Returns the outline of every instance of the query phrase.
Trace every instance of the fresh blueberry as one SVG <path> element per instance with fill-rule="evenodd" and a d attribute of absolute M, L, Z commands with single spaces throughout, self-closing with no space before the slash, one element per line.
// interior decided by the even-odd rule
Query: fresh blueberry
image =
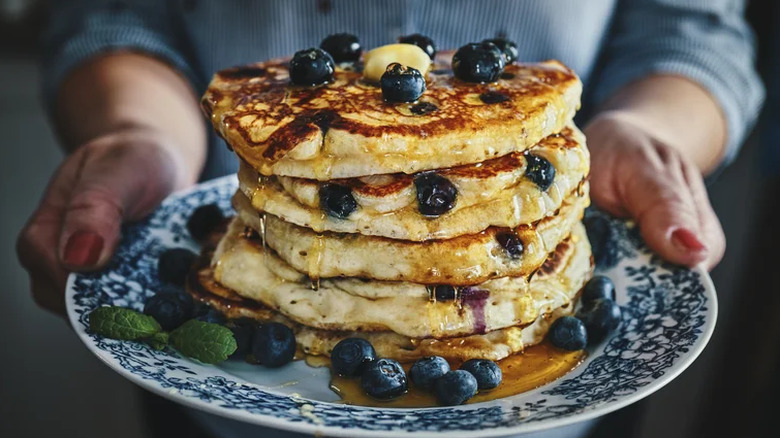
<path fill-rule="evenodd" d="M 204 241 L 208 235 L 216 229 L 224 221 L 224 216 L 220 208 L 215 204 L 209 204 L 197 208 L 192 214 L 188 220 L 186 226 L 191 236 L 197 241 Z"/>
<path fill-rule="evenodd" d="M 583 305 L 587 306 L 599 299 L 606 299 L 615 300 L 615 286 L 611 279 L 605 276 L 598 275 L 593 277 L 588 281 L 583 289 L 581 300 Z"/>
<path fill-rule="evenodd" d="M 496 239 L 501 247 L 502 247 L 511 258 L 516 259 L 522 255 L 524 251 L 524 245 L 522 241 L 515 233 L 509 232 L 501 232 L 496 235 Z"/>
<path fill-rule="evenodd" d="M 197 257 L 195 253 L 184 248 L 174 248 L 164 251 L 160 256 L 158 262 L 158 275 L 161 281 L 179 286 L 184 286 L 188 274 Z"/>
<path fill-rule="evenodd" d="M 319 193 L 321 209 L 327 214 L 334 217 L 344 219 L 346 218 L 357 209 L 357 203 L 349 187 L 342 185 L 329 183 L 321 186 Z"/>
<path fill-rule="evenodd" d="M 237 350 L 229 357 L 232 358 L 244 359 L 250 351 L 252 342 L 252 338 L 257 325 L 256 321 L 245 319 L 234 320 L 227 323 L 227 326 L 232 332 L 237 344 Z"/>
<path fill-rule="evenodd" d="M 526 154 L 527 167 L 524 174 L 542 190 L 545 191 L 550 187 L 555 177 L 556 171 L 552 163 L 543 157 L 531 154 Z"/>
<path fill-rule="evenodd" d="M 334 61 L 338 63 L 343 62 L 353 62 L 359 60 L 362 50 L 360 43 L 357 36 L 347 33 L 338 33 L 327 36 L 320 44 L 320 48 L 330 54 Z"/>
<path fill-rule="evenodd" d="M 313 86 L 329 82 L 332 80 L 335 68 L 333 60 L 329 54 L 321 49 L 312 48 L 296 52 L 290 62 L 289 69 L 290 79 L 293 84 L 298 85 Z"/>
<path fill-rule="evenodd" d="M 455 370 L 448 372 L 443 376 L 435 381 L 434 388 L 436 397 L 440 404 L 448 406 L 460 405 L 464 403 L 475 395 L 478 388 L 478 384 L 476 378 L 470 373 L 464 370 Z"/>
<path fill-rule="evenodd" d="M 426 88 L 425 80 L 420 72 L 414 68 L 404 66 L 398 63 L 392 63 L 387 66 L 385 73 L 380 77 L 380 85 L 384 100 L 388 102 L 414 102 L 422 95 Z"/>
<path fill-rule="evenodd" d="M 414 180 L 419 209 L 420 213 L 426 216 L 438 216 L 447 212 L 454 207 L 458 193 L 456 187 L 447 179 L 432 172 L 419 174 Z"/>
<path fill-rule="evenodd" d="M 589 305 L 583 306 L 577 314 L 577 318 L 581 319 L 588 333 L 588 342 L 595 343 L 602 341 L 606 336 L 620 325 L 622 314 L 620 307 L 616 302 L 610 299 L 601 299 L 595 301 Z"/>
<path fill-rule="evenodd" d="M 146 302 L 143 310 L 144 314 L 151 316 L 157 321 L 164 330 L 169 331 L 174 329 L 184 323 L 190 318 L 193 307 L 193 301 L 191 297 L 185 294 L 163 293 L 158 293 Z"/>
<path fill-rule="evenodd" d="M 602 214 L 598 213 L 587 214 L 583 220 L 592 249 L 595 265 L 600 268 L 604 269 L 613 267 L 618 263 L 619 255 L 617 242 L 618 236 L 609 219 Z"/>
<path fill-rule="evenodd" d="M 426 390 L 433 389 L 434 382 L 445 374 L 451 370 L 449 364 L 444 358 L 437 356 L 428 356 L 417 360 L 412 366 L 410 370 L 410 378 L 415 385 Z"/>
<path fill-rule="evenodd" d="M 364 339 L 360 338 L 347 338 L 338 342 L 333 349 L 331 353 L 331 363 L 335 372 L 340 375 L 353 377 L 359 375 L 362 371 L 365 365 L 377 359 L 376 353 L 372 345 Z"/>
<path fill-rule="evenodd" d="M 487 390 L 495 388 L 502 382 L 502 370 L 496 363 L 490 360 L 482 359 L 471 359 L 462 364 L 460 369 L 469 372 L 476 378 L 479 390 Z"/>
<path fill-rule="evenodd" d="M 482 43 L 492 43 L 501 51 L 504 56 L 506 64 L 510 64 L 517 60 L 519 53 L 517 45 L 513 41 L 503 38 L 496 38 L 492 39 L 487 39 L 482 41 Z"/>
<path fill-rule="evenodd" d="M 550 341 L 554 346 L 565 350 L 572 351 L 582 350 L 587 345 L 588 339 L 588 332 L 585 326 L 581 320 L 572 316 L 564 316 L 555 320 L 550 327 L 548 333 L 548 337 Z"/>
<path fill-rule="evenodd" d="M 454 74 L 457 78 L 467 82 L 484 83 L 493 82 L 497 81 L 504 69 L 506 63 L 504 55 L 498 47 L 491 43 L 470 43 L 458 49 L 452 60 L 452 66 Z"/>
<path fill-rule="evenodd" d="M 385 400 L 391 399 L 399 396 L 405 393 L 408 389 L 408 384 L 407 377 L 400 363 L 391 359 L 383 358 L 371 362 L 366 365 L 361 376 L 361 386 L 366 394 L 376 399 Z"/>
<path fill-rule="evenodd" d="M 223 325 L 227 322 L 227 318 L 219 311 L 210 306 L 206 305 L 200 305 L 195 311 L 194 318 L 203 322 L 213 323 L 214 324 Z"/>
<path fill-rule="evenodd" d="M 433 291 L 435 300 L 442 301 L 454 300 L 457 296 L 457 292 L 455 287 L 450 285 L 435 285 Z"/>
<path fill-rule="evenodd" d="M 415 45 L 421 48 L 433 60 L 437 52 L 437 49 L 432 39 L 426 36 L 417 33 L 412 35 L 403 36 L 398 39 L 398 42 L 404 44 L 410 44 Z"/>
<path fill-rule="evenodd" d="M 288 363 L 293 360 L 296 350 L 296 342 L 294 334 L 290 328 L 280 323 L 266 323 L 256 329 L 252 337 L 251 352 L 254 357 L 259 363 L 268 367 L 279 367 Z"/>

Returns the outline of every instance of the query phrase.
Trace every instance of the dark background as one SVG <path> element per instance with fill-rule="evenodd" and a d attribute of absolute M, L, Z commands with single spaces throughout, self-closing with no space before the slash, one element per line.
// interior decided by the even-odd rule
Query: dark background
<path fill-rule="evenodd" d="M 780 240 L 777 215 L 780 189 L 780 8 L 775 1 L 752 1 L 747 14 L 756 31 L 759 48 L 758 66 L 769 92 L 760 123 L 745 144 L 737 160 L 710 185 L 710 196 L 727 234 L 728 248 L 723 262 L 711 273 L 719 295 L 720 318 L 711 343 L 699 359 L 677 379 L 655 394 L 606 418 L 596 436 L 638 438 L 716 437 L 721 436 L 750 437 L 777 436 L 776 423 L 780 385 L 780 281 L 776 277 L 780 260 L 776 255 Z M 48 179 L 62 157 L 41 104 L 36 49 L 37 34 L 42 25 L 44 4 L 33 0 L 0 0 L 0 181 L 0 334 L 0 436 L 33 437 L 136 437 L 145 435 L 137 389 L 98 361 L 80 343 L 63 320 L 38 309 L 28 293 L 28 278 L 17 262 L 14 247 L 17 232 L 36 205 Z"/>

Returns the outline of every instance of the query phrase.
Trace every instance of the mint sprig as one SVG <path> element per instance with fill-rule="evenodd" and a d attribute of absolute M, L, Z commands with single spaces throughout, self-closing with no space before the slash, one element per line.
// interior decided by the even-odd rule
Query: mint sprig
<path fill-rule="evenodd" d="M 154 349 L 159 351 L 164 349 L 168 345 L 169 341 L 169 333 L 165 332 L 158 332 L 150 337 L 143 340 Z"/>
<path fill-rule="evenodd" d="M 90 332 L 109 338 L 121 340 L 139 340 L 151 337 L 162 331 L 160 324 L 152 317 L 138 312 L 134 310 L 115 306 L 108 307 L 100 307 L 91 312 L 89 316 Z"/>
<path fill-rule="evenodd" d="M 208 364 L 214 364 L 226 360 L 238 347 L 231 331 L 227 328 L 217 324 L 209 323 L 193 319 L 188 321 L 170 333 L 170 344 L 182 354 Z"/>

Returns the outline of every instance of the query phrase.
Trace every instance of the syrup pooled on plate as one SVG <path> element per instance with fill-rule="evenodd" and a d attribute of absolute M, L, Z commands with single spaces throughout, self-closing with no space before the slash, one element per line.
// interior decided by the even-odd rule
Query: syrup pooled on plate
<path fill-rule="evenodd" d="M 503 380 L 497 388 L 479 393 L 468 401 L 467 404 L 483 402 L 516 395 L 539 387 L 560 378 L 581 364 L 587 354 L 584 350 L 571 352 L 556 348 L 545 341 L 522 352 L 508 357 L 498 362 L 503 374 Z M 415 387 L 413 383 L 409 382 L 409 391 L 400 397 L 386 401 L 377 400 L 366 395 L 361 387 L 360 378 L 349 378 L 331 374 L 331 389 L 339 395 L 342 403 L 351 405 L 400 408 L 440 407 L 433 393 Z M 329 362 L 326 358 L 307 357 L 306 362 L 312 366 L 327 366 Z M 408 373 L 412 363 L 405 363 L 404 370 Z M 451 363 L 452 369 L 456 369 L 460 364 Z"/>

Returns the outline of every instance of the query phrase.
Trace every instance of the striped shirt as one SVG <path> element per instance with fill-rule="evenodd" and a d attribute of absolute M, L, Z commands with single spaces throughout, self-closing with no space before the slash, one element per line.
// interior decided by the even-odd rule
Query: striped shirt
<path fill-rule="evenodd" d="M 518 44 L 521 62 L 557 58 L 574 69 L 582 77 L 586 90 L 583 102 L 584 115 L 623 84 L 653 73 L 681 74 L 704 86 L 719 103 L 729 126 L 726 161 L 730 161 L 755 120 L 763 97 L 763 89 L 754 69 L 753 36 L 743 17 L 745 2 L 737 0 L 487 0 L 272 0 L 252 1 L 230 0 L 145 0 L 123 1 L 91 0 L 53 1 L 49 29 L 44 38 L 44 89 L 49 100 L 67 72 L 94 54 L 115 50 L 143 51 L 167 62 L 189 78 L 197 92 L 203 92 L 213 72 L 227 67 L 287 55 L 318 44 L 328 33 L 347 32 L 357 35 L 366 49 L 396 41 L 397 36 L 419 32 L 431 37 L 440 49 L 458 47 L 466 43 L 496 36 L 505 36 Z M 236 172 L 236 159 L 212 136 L 205 178 Z"/>

